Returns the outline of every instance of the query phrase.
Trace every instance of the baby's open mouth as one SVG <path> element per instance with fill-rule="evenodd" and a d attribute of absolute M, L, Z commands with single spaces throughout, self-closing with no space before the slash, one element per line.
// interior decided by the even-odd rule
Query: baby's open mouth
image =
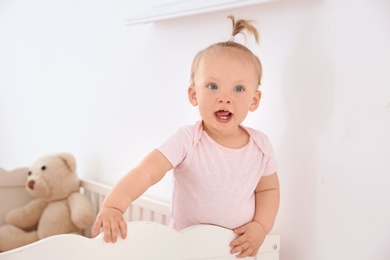
<path fill-rule="evenodd" d="M 232 113 L 226 110 L 220 110 L 216 112 L 215 111 L 215 115 L 218 119 L 223 120 L 227 120 L 231 118 L 232 114 Z"/>

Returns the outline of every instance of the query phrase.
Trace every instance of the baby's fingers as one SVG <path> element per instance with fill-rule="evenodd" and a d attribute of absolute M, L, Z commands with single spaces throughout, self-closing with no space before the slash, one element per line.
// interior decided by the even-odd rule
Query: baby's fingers
<path fill-rule="evenodd" d="M 250 245 L 246 242 L 245 242 L 241 244 L 235 244 L 232 248 L 230 252 L 232 254 L 236 254 L 240 253 L 239 255 L 243 254 L 243 253 L 249 246 Z"/>
<path fill-rule="evenodd" d="M 241 251 L 242 252 L 235 257 L 239 258 L 251 257 L 255 256 L 258 250 L 252 249 L 253 248 L 248 248 L 248 249 Z"/>
<path fill-rule="evenodd" d="M 121 221 L 120 219 L 119 226 L 119 227 L 121 234 L 122 239 L 125 239 L 127 235 L 127 226 L 126 222 L 122 219 Z"/>
<path fill-rule="evenodd" d="M 98 220 L 96 220 L 95 224 L 94 224 L 92 233 L 94 237 L 98 235 L 101 227 L 102 227 L 102 221 Z"/>
<path fill-rule="evenodd" d="M 110 222 L 108 221 L 104 222 L 103 224 L 104 240 L 107 242 L 116 242 L 116 240 L 117 232 L 113 231 L 112 232 L 112 227 Z M 116 232 L 116 236 L 115 234 Z"/>
<path fill-rule="evenodd" d="M 124 239 L 126 238 L 127 234 L 127 226 L 126 222 L 122 219 L 118 221 L 120 222 L 112 221 L 108 221 L 103 224 L 104 238 L 105 241 L 115 243 L 117 240 L 119 233 L 121 234 L 121 238 Z"/>
<path fill-rule="evenodd" d="M 237 248 L 235 247 L 242 246 L 245 242 L 246 244 L 247 240 L 245 234 L 239 236 L 230 243 L 230 247 L 233 248 Z"/>

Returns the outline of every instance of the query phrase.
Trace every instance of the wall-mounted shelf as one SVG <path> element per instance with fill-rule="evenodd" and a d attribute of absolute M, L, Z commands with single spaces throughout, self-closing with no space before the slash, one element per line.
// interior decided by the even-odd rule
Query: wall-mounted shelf
<path fill-rule="evenodd" d="M 126 25 L 130 25 L 135 24 L 152 22 L 156 21 L 176 18 L 181 17 L 207 13 L 237 8 L 250 6 L 268 2 L 273 2 L 277 0 L 206 0 L 154 0 L 147 9 L 133 14 L 125 21 Z"/>

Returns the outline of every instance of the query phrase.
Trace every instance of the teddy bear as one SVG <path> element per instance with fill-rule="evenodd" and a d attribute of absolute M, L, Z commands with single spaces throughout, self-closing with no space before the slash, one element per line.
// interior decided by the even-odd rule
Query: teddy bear
<path fill-rule="evenodd" d="M 92 205 L 88 198 L 80 193 L 80 182 L 77 176 L 75 158 L 70 153 L 61 153 L 43 156 L 36 161 L 29 170 L 25 185 L 27 192 L 34 198 L 26 204 L 21 207 L 12 210 L 7 213 L 5 217 L 5 224 L 0 227 L 0 252 L 9 250 L 20 247 L 50 236 L 60 234 L 82 234 L 82 230 L 91 225 L 94 218 Z"/>

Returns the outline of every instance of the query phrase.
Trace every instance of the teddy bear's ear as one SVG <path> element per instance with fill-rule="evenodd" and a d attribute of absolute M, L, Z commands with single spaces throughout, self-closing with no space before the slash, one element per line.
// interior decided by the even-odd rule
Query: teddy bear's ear
<path fill-rule="evenodd" d="M 76 163 L 75 159 L 73 155 L 68 153 L 60 153 L 59 156 L 68 166 L 71 171 L 75 171 L 76 167 Z"/>

